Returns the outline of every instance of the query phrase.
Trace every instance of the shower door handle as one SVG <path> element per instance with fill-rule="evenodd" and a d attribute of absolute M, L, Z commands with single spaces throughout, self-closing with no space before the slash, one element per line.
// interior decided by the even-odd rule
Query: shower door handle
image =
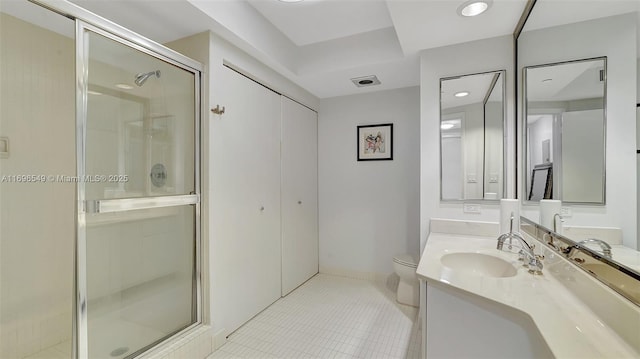
<path fill-rule="evenodd" d="M 189 205 L 195 204 L 200 202 L 200 196 L 197 194 L 193 195 L 164 196 L 152 197 L 133 198 L 119 199 L 93 200 L 86 201 L 85 206 L 86 213 L 106 213 L 128 211 L 143 209 L 154 208 L 178 206 Z"/>

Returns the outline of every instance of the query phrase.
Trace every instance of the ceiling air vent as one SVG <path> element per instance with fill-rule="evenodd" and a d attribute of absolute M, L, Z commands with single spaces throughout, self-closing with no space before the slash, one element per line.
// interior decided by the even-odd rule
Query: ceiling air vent
<path fill-rule="evenodd" d="M 381 84 L 381 83 L 378 78 L 374 75 L 371 75 L 367 76 L 355 78 L 352 78 L 351 81 L 358 87 L 364 87 L 373 86 Z"/>

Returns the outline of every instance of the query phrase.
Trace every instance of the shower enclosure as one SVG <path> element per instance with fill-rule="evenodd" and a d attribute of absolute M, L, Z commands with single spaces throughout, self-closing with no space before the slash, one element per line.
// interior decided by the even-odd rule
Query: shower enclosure
<path fill-rule="evenodd" d="M 200 65 L 195 62 L 66 2 L 38 1 L 48 8 L 24 1 L 1 2 L 0 9 L 0 224 L 0 358 L 130 358 L 177 334 L 201 325 L 199 159 Z"/>

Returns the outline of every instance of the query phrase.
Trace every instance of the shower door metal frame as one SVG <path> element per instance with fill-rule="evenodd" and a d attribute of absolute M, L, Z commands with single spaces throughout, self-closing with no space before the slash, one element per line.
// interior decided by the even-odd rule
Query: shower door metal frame
<path fill-rule="evenodd" d="M 88 100 L 88 50 L 84 37 L 90 32 L 94 33 L 178 67 L 194 75 L 194 122 L 194 183 L 195 193 L 179 195 L 87 201 L 84 182 L 78 180 L 77 187 L 78 224 L 77 229 L 77 261 L 78 265 L 76 275 L 77 281 L 76 336 L 76 358 L 88 358 L 87 282 L 86 273 L 82 269 L 86 268 L 86 214 L 130 211 L 140 209 L 158 208 L 174 206 L 195 205 L 195 211 L 194 285 L 195 309 L 195 322 L 182 330 L 169 336 L 170 337 L 202 324 L 201 254 L 200 231 L 200 115 L 201 71 L 187 67 L 171 58 L 165 56 L 98 27 L 76 19 L 76 41 L 77 57 L 76 61 L 77 77 L 77 115 L 76 119 L 77 149 L 77 178 L 84 178 L 87 174 L 85 170 L 86 137 Z M 164 341 L 168 338 L 161 338 L 158 342 Z"/>
<path fill-rule="evenodd" d="M 84 42 L 84 33 L 90 31 L 137 50 L 189 72 L 194 75 L 194 170 L 194 193 L 184 195 L 101 201 L 86 201 L 84 184 L 80 180 L 76 184 L 76 230 L 74 262 L 73 340 L 73 357 L 79 359 L 88 359 L 88 325 L 87 298 L 86 265 L 86 214 L 91 212 L 126 211 L 144 208 L 156 208 L 170 206 L 194 205 L 195 209 L 194 231 L 195 235 L 194 256 L 194 284 L 193 295 L 195 299 L 195 322 L 182 330 L 166 338 L 162 338 L 160 342 L 181 334 L 201 325 L 203 321 L 202 257 L 201 228 L 201 203 L 200 199 L 201 187 L 201 157 L 200 159 L 202 104 L 201 96 L 204 92 L 202 79 L 203 65 L 198 62 L 69 2 L 56 0 L 27 0 L 76 21 L 76 172 L 77 178 L 85 178 L 85 168 L 86 130 L 88 89 L 87 73 L 88 50 Z"/>

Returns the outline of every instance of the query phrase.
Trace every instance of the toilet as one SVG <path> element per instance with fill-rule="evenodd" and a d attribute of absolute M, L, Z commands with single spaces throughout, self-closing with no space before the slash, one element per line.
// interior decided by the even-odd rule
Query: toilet
<path fill-rule="evenodd" d="M 416 307 L 419 305 L 419 281 L 416 274 L 417 263 L 418 263 L 414 256 L 407 254 L 401 254 L 393 257 L 393 265 L 395 272 L 400 278 L 397 291 L 397 301 L 400 303 Z"/>

